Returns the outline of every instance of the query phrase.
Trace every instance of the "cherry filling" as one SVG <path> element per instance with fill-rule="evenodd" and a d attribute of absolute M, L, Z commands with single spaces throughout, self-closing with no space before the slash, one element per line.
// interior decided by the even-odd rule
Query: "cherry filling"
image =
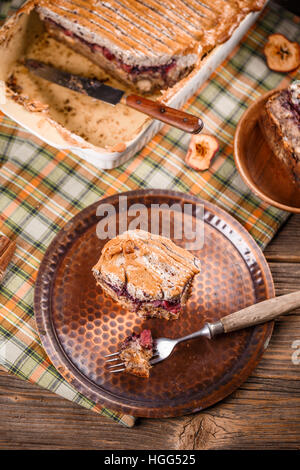
<path fill-rule="evenodd" d="M 143 348 L 147 349 L 152 350 L 153 346 L 153 340 L 151 332 L 152 331 L 148 329 L 144 329 L 140 334 L 137 334 L 133 333 L 124 340 L 122 348 L 123 349 L 129 346 L 129 344 L 133 341 L 138 341 Z"/>
<path fill-rule="evenodd" d="M 181 306 L 181 299 L 179 298 L 173 301 L 162 300 L 142 301 L 135 298 L 130 295 L 127 290 L 127 287 L 125 286 L 121 289 L 102 280 L 102 281 L 119 296 L 123 296 L 127 298 L 136 305 L 136 310 L 138 310 L 142 305 L 146 303 L 150 303 L 157 308 L 161 307 L 168 311 L 172 313 L 176 313 L 180 310 Z"/>
<path fill-rule="evenodd" d="M 144 329 L 140 334 L 140 339 L 139 339 L 141 346 L 142 346 L 148 349 L 152 349 L 153 347 L 153 341 L 151 331 L 148 329 Z"/>
<path fill-rule="evenodd" d="M 126 72 L 130 74 L 135 75 L 144 73 L 148 73 L 148 74 L 160 72 L 161 75 L 167 75 L 171 69 L 176 66 L 176 61 L 173 59 L 170 63 L 158 66 L 135 66 L 127 64 L 123 62 L 119 59 L 106 47 L 95 44 L 90 43 L 75 34 L 69 30 L 66 29 L 51 19 L 47 18 L 45 21 L 53 25 L 61 30 L 66 36 L 73 37 L 87 45 L 93 53 L 98 52 L 102 53 L 105 58 L 110 61 L 114 61 Z"/>

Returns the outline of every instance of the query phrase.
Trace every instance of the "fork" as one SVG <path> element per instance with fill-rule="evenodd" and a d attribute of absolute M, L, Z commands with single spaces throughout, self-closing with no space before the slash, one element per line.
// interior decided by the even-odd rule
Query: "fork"
<path fill-rule="evenodd" d="M 213 323 L 206 323 L 201 329 L 186 336 L 177 339 L 163 338 L 154 339 L 153 355 L 150 361 L 150 365 L 156 364 L 168 358 L 177 344 L 200 337 L 204 337 L 211 339 L 220 334 L 227 333 L 273 320 L 282 314 L 287 313 L 300 306 L 300 290 L 292 293 L 266 300 L 223 317 L 219 320 Z M 110 372 L 117 373 L 125 370 L 125 363 L 118 363 L 108 366 Z M 108 358 L 107 363 L 113 362 L 119 359 L 120 352 L 116 352 L 103 357 Z"/>

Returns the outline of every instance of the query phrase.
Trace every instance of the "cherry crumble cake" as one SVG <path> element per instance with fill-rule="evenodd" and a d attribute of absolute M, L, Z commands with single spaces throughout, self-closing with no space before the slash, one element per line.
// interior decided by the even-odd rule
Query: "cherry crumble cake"
<path fill-rule="evenodd" d="M 125 232 L 107 242 L 102 251 L 100 259 L 92 269 L 97 282 L 106 293 L 128 310 L 137 312 L 141 317 L 152 317 L 168 319 L 177 319 L 182 308 L 186 303 L 194 276 L 200 271 L 200 261 L 188 251 L 179 247 L 168 238 L 156 235 L 140 230 L 134 230 Z"/>
<path fill-rule="evenodd" d="M 153 355 L 153 341 L 151 331 L 145 328 L 140 334 L 133 334 L 127 337 L 121 346 L 120 359 L 124 362 L 125 366 L 125 371 L 134 375 L 147 378 L 149 377 L 149 371 L 151 367 L 150 360 Z"/>
<path fill-rule="evenodd" d="M 260 117 L 260 125 L 267 142 L 277 159 L 283 163 L 287 169 L 291 177 L 291 181 L 296 185 L 300 185 L 300 81 L 295 81 L 288 87 L 274 93 L 267 101 Z"/>
<path fill-rule="evenodd" d="M 134 87 L 140 92 L 151 92 L 157 89 L 165 89 L 171 87 L 182 78 L 188 75 L 202 57 L 216 46 L 226 41 L 248 13 L 259 10 L 263 7 L 265 0 L 154 0 L 37 0 L 37 10 L 49 33 L 57 40 L 63 42 L 124 82 Z"/>

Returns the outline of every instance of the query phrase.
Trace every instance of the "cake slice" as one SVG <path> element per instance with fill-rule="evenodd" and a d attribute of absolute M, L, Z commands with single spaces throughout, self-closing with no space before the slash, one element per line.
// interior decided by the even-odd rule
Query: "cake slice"
<path fill-rule="evenodd" d="M 287 88 L 273 94 L 266 103 L 260 118 L 260 126 L 268 144 L 274 154 L 285 166 L 291 176 L 291 180 L 296 184 L 300 184 L 300 81 L 296 81 Z"/>
<path fill-rule="evenodd" d="M 120 0 L 38 0 L 37 10 L 50 35 L 82 54 L 120 80 L 133 87 L 139 92 L 149 93 L 157 89 L 163 89 L 171 87 L 190 72 L 201 58 L 218 44 L 226 41 L 245 16 L 251 11 L 262 9 L 265 0 L 196 0 Z"/>
<path fill-rule="evenodd" d="M 121 345 L 120 359 L 124 362 L 125 371 L 134 375 L 147 378 L 149 377 L 149 371 L 151 367 L 150 360 L 153 355 L 153 342 L 152 335 L 150 330 L 145 329 L 139 334 L 133 334 L 127 337 Z"/>
<path fill-rule="evenodd" d="M 93 268 L 93 273 L 97 282 L 106 293 L 128 310 L 137 312 L 140 316 L 170 319 L 177 319 L 182 308 L 186 303 L 194 276 L 200 271 L 200 261 L 189 252 L 179 247 L 168 238 L 156 235 L 140 230 L 134 230 L 125 232 L 107 242 L 103 249 L 99 260 Z"/>
<path fill-rule="evenodd" d="M 146 4 L 148 3 L 123 0 L 119 1 L 111 0 L 104 1 L 92 0 L 54 0 L 50 2 L 46 0 L 41 0 L 37 6 L 37 10 L 51 36 L 66 44 L 77 52 L 85 56 L 118 79 L 134 88 L 139 92 L 148 93 L 157 89 L 170 87 L 192 70 L 197 60 L 198 45 L 192 33 L 183 28 L 180 20 L 175 22 L 156 11 L 159 7 Z"/>

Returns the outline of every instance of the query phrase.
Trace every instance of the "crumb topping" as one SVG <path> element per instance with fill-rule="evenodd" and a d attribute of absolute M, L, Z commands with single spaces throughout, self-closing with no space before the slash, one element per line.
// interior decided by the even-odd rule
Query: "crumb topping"
<path fill-rule="evenodd" d="M 150 298 L 160 300 L 168 300 L 180 295 L 187 284 L 200 270 L 200 261 L 185 249 L 179 247 L 169 239 L 140 230 L 126 231 L 121 235 L 107 242 L 102 251 L 100 259 L 93 269 L 94 274 L 101 275 L 103 279 L 121 289 L 125 286 L 129 295 L 140 300 L 146 300 Z"/>

